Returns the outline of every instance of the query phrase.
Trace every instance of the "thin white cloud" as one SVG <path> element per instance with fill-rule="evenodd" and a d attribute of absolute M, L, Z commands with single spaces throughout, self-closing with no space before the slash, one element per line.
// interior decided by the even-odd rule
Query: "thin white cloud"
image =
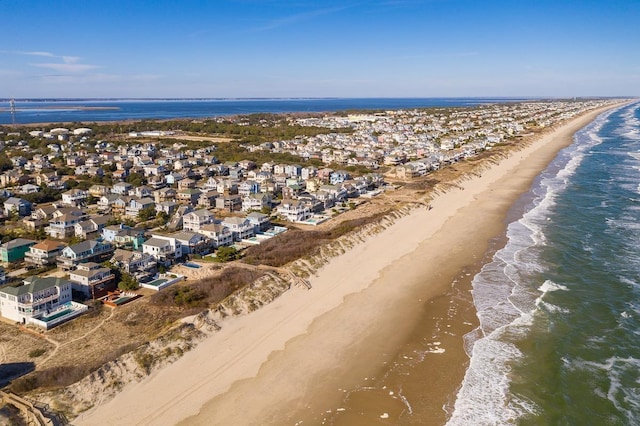
<path fill-rule="evenodd" d="M 272 20 L 263 25 L 248 30 L 248 32 L 260 32 L 267 31 L 288 25 L 294 24 L 298 22 L 305 21 L 320 16 L 335 13 L 347 9 L 352 6 L 342 6 L 338 7 L 318 9 Z"/>
<path fill-rule="evenodd" d="M 36 67 L 51 69 L 63 73 L 83 73 L 92 69 L 101 68 L 99 65 L 85 64 L 80 63 L 81 58 L 77 56 L 63 55 L 58 55 L 45 51 L 12 51 L 0 50 L 0 54 L 5 54 L 42 57 L 57 59 L 61 61 L 60 63 L 53 62 L 35 63 L 29 64 Z"/>
<path fill-rule="evenodd" d="M 0 54 L 7 54 L 18 55 L 33 56 L 52 57 L 56 56 L 52 53 L 44 51 L 14 51 L 0 50 Z"/>
<path fill-rule="evenodd" d="M 59 72 L 68 73 L 80 73 L 102 67 L 95 65 L 75 63 L 36 63 L 38 64 L 31 64 L 36 67 L 52 69 Z"/>
<path fill-rule="evenodd" d="M 145 81 L 156 81 L 164 76 L 157 74 L 137 74 L 127 75 L 100 73 L 96 73 L 94 74 L 84 74 L 80 75 L 76 74 L 50 74 L 39 77 L 45 81 L 56 81 L 73 82 L 81 84 L 88 83 L 122 83 L 130 81 L 144 82 Z"/>
<path fill-rule="evenodd" d="M 31 51 L 29 52 L 17 52 L 20 54 L 34 56 L 53 57 L 55 57 L 55 55 L 49 52 L 41 51 Z"/>
<path fill-rule="evenodd" d="M 80 59 L 79 57 L 71 56 L 62 56 L 62 59 L 64 63 L 68 64 L 72 64 L 77 63 Z"/>

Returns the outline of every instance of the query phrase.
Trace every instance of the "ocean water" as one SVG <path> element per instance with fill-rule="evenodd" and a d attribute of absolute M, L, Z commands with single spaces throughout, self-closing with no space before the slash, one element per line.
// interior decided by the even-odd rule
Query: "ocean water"
<path fill-rule="evenodd" d="M 574 135 L 574 143 L 562 152 L 539 177 L 521 203 L 523 210 L 507 229 L 507 243 L 473 279 L 473 297 L 481 327 L 466 336 L 466 347 L 471 359 L 448 425 L 623 425 L 640 424 L 640 102 L 604 114 Z"/>
<path fill-rule="evenodd" d="M 529 100 L 522 98 L 314 98 L 310 99 L 187 99 L 183 100 L 171 99 L 128 100 L 112 99 L 95 100 L 75 99 L 53 100 L 15 100 L 16 111 L 15 118 L 17 124 L 43 123 L 90 122 L 155 119 L 196 118 L 258 113 L 310 112 L 329 112 L 349 110 L 378 109 L 404 109 L 413 108 L 470 106 L 489 103 L 499 103 Z M 8 124 L 12 123 L 8 99 L 0 100 L 0 124 Z"/>

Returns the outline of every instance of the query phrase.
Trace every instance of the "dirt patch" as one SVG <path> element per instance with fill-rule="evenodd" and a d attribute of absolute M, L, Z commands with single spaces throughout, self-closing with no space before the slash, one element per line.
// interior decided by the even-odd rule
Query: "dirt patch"
<path fill-rule="evenodd" d="M 162 136 L 163 139 L 174 139 L 178 140 L 199 141 L 204 141 L 216 143 L 221 143 L 230 142 L 234 140 L 233 138 L 222 137 L 199 135 L 174 135 L 170 136 Z"/>

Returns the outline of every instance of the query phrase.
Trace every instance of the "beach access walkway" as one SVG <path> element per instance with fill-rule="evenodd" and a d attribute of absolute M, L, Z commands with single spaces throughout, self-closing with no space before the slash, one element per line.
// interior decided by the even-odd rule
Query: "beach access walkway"
<path fill-rule="evenodd" d="M 63 425 L 68 423 L 67 419 L 59 414 L 50 413 L 48 405 L 36 405 L 25 399 L 17 395 L 10 392 L 0 391 L 0 403 L 5 404 L 9 404 L 17 408 L 27 420 L 29 425 L 46 426 Z"/>

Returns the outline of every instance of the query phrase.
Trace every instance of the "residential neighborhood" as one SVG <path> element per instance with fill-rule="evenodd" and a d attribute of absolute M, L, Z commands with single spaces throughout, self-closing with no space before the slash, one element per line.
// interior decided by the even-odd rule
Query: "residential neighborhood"
<path fill-rule="evenodd" d="M 7 160 L 0 177 L 3 200 L 2 217 L 7 237 L 0 246 L 0 260 L 13 284 L 0 288 L 0 315 L 8 320 L 51 327 L 48 317 L 70 318 L 83 311 L 77 302 L 102 298 L 118 288 L 117 274 L 126 274 L 139 284 L 151 283 L 172 266 L 194 259 L 213 259 L 219 247 L 244 248 L 266 240 L 286 230 L 287 223 L 313 227 L 390 188 L 443 167 L 604 104 L 601 99 L 577 102 L 530 102 L 481 106 L 476 108 L 389 111 L 355 114 L 287 118 L 291 125 L 324 129 L 316 135 L 252 144 L 235 142 L 248 158 L 235 161 L 221 158 L 224 145 L 208 143 L 195 147 L 180 140 L 181 130 L 131 132 L 115 140 L 96 139 L 91 127 L 41 129 L 2 135 Z M 250 160 L 259 153 L 274 157 L 286 154 L 291 162 Z M 243 126 L 243 117 L 236 117 L 233 125 Z"/>

